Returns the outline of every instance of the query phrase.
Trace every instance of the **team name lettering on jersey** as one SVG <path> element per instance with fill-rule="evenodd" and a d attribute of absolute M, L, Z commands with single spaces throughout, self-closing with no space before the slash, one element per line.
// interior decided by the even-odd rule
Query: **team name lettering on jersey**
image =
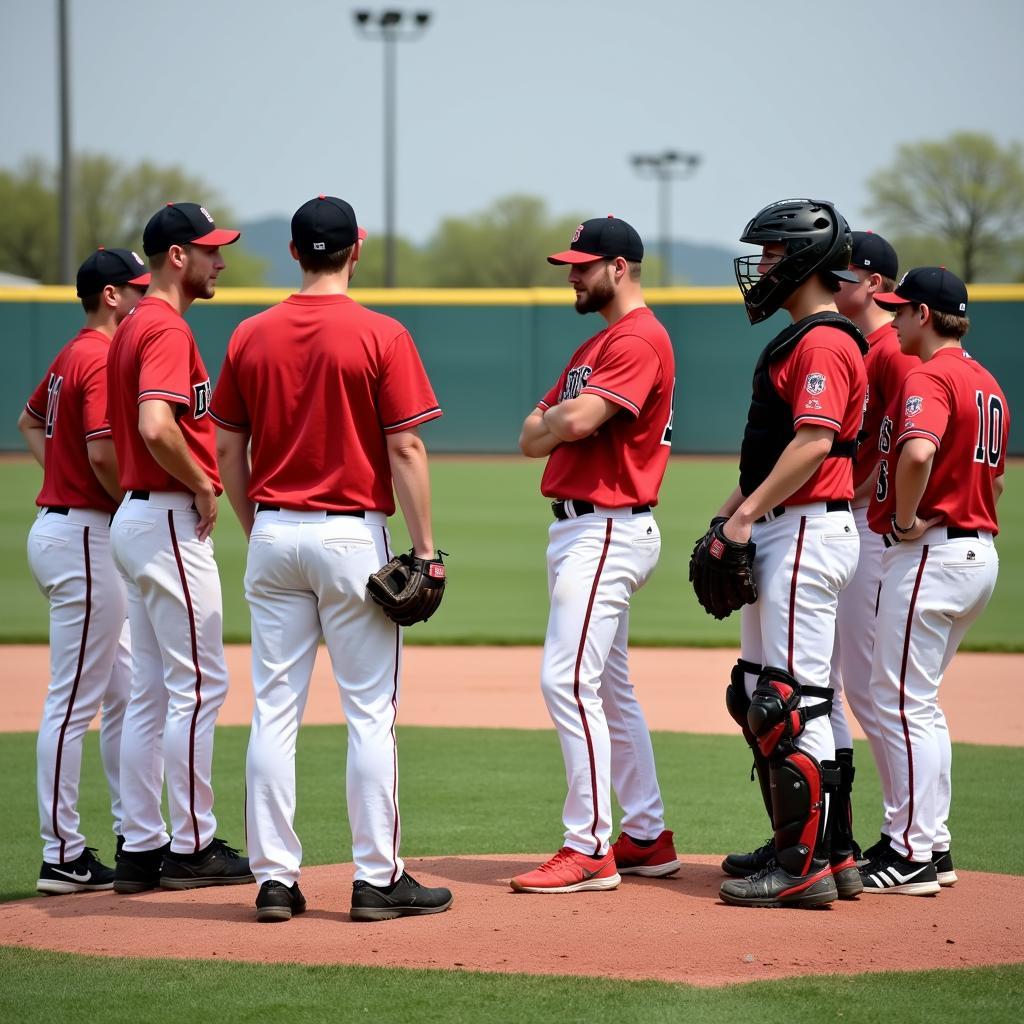
<path fill-rule="evenodd" d="M 559 400 L 561 401 L 570 400 L 579 397 L 592 372 L 592 366 L 583 365 L 572 369 L 567 373 L 566 382 Z"/>

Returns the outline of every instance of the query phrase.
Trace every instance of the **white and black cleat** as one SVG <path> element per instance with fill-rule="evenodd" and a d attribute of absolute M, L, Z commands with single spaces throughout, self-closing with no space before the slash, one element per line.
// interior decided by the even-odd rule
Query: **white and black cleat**
<path fill-rule="evenodd" d="M 890 848 L 859 870 L 864 887 L 863 894 L 888 893 L 916 896 L 931 896 L 939 893 L 940 887 L 935 866 L 931 860 L 925 863 L 913 862 L 901 857 Z"/>

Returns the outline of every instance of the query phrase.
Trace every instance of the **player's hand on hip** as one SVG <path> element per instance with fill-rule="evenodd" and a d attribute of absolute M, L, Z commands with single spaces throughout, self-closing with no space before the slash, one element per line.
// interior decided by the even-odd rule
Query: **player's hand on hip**
<path fill-rule="evenodd" d="M 195 506 L 200 518 L 196 528 L 197 538 L 202 541 L 208 538 L 212 532 L 216 523 L 218 512 L 218 504 L 216 495 L 212 487 L 208 490 L 194 495 Z"/>
<path fill-rule="evenodd" d="M 899 540 L 902 542 L 915 540 L 922 536 L 924 532 L 942 522 L 943 516 L 939 515 L 926 519 L 922 519 L 916 515 L 910 529 L 896 531 Z"/>
<path fill-rule="evenodd" d="M 747 522 L 739 518 L 737 514 L 733 514 L 725 523 L 722 528 L 722 532 L 728 540 L 738 544 L 744 544 L 748 543 L 751 537 L 751 525 Z"/>

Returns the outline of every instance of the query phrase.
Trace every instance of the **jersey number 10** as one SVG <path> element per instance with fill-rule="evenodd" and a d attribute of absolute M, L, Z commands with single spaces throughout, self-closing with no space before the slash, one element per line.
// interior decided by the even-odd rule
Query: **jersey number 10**
<path fill-rule="evenodd" d="M 1001 396 L 991 394 L 986 397 L 982 391 L 976 390 L 976 400 L 978 415 L 978 431 L 977 442 L 974 454 L 974 461 L 980 463 L 987 462 L 989 466 L 996 467 L 999 463 L 1002 449 L 1004 414 Z"/>

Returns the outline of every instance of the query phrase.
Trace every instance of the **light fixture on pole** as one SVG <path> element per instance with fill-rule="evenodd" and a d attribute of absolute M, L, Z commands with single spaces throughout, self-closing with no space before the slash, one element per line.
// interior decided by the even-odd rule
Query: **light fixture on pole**
<path fill-rule="evenodd" d="M 668 150 L 655 154 L 635 154 L 630 159 L 635 171 L 642 176 L 653 178 L 658 182 L 658 213 L 662 266 L 662 286 L 671 285 L 672 274 L 671 265 L 671 231 L 670 188 L 672 180 L 682 180 L 691 176 L 700 164 L 701 157 L 697 154 Z"/>
<path fill-rule="evenodd" d="M 353 11 L 353 20 L 357 30 L 363 37 L 384 42 L 383 79 L 384 133 L 384 176 L 385 262 L 385 287 L 394 287 L 396 282 L 395 189 L 396 161 L 396 42 L 416 40 L 423 35 L 431 21 L 432 12 L 424 10 L 410 12 L 399 9 L 376 11 L 360 9 Z"/>

